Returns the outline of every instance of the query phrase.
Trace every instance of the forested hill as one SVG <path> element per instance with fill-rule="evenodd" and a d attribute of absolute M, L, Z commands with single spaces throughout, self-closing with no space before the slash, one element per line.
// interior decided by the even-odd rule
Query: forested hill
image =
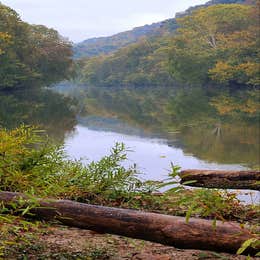
<path fill-rule="evenodd" d="M 165 21 L 139 27 L 133 29 L 128 31 L 119 33 L 112 36 L 106 37 L 101 37 L 88 39 L 74 46 L 74 57 L 76 58 L 97 56 L 97 55 L 110 53 L 137 41 L 146 36 L 151 37 L 155 36 L 159 36 L 170 31 L 170 32 L 175 30 L 177 25 L 174 19 L 170 19 Z"/>
<path fill-rule="evenodd" d="M 177 28 L 177 23 L 175 18 L 167 19 L 167 20 L 149 25 L 145 25 L 140 27 L 137 27 L 131 30 L 123 32 L 107 37 L 101 37 L 88 39 L 84 41 L 74 45 L 74 57 L 77 58 L 87 57 L 91 57 L 103 54 L 108 54 L 128 45 L 132 43 L 136 43 L 142 38 L 147 37 L 151 38 L 153 37 L 167 35 L 173 33 Z M 176 18 L 179 18 L 183 16 L 188 15 L 193 11 L 201 7 L 219 4 L 242 3 L 250 3 L 253 1 L 247 0 L 212 0 L 203 5 L 200 5 L 192 7 L 183 12 L 176 14 Z"/>
<path fill-rule="evenodd" d="M 257 6 L 241 4 L 219 4 L 217 5 L 209 4 L 192 12 L 188 10 L 186 15 L 182 13 L 182 18 L 174 20 L 178 28 L 174 34 L 166 34 L 166 28 L 160 37 L 144 37 L 137 42 L 127 45 L 112 53 L 91 57 L 86 57 L 76 62 L 79 68 L 75 76 L 75 80 L 81 83 L 96 86 L 108 87 L 117 86 L 135 86 L 139 87 L 148 86 L 176 86 L 176 82 L 187 83 L 193 85 L 200 85 L 217 84 L 226 85 L 239 84 L 251 86 L 258 85 L 260 81 L 258 75 L 259 39 L 258 35 L 259 29 L 259 21 L 258 8 L 259 2 L 256 2 Z M 163 24 L 164 28 L 173 24 L 168 21 L 168 23 Z"/>

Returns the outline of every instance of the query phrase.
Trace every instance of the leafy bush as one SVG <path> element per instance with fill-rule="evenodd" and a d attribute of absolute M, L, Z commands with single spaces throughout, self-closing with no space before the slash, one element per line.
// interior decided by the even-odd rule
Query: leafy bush
<path fill-rule="evenodd" d="M 81 161 L 68 159 L 62 146 L 53 144 L 43 132 L 34 127 L 21 126 L 21 127 L 8 131 L 4 129 L 0 130 L 0 190 L 4 191 L 23 192 L 44 196 L 74 198 L 83 200 L 84 198 L 96 196 L 107 198 L 115 198 L 121 193 L 134 192 L 141 189 L 143 184 L 137 177 L 137 172 L 135 167 L 126 168 L 121 165 L 122 161 L 126 160 L 126 154 L 124 145 L 118 143 L 111 150 L 111 154 L 103 158 L 97 162 L 92 162 L 85 166 Z"/>

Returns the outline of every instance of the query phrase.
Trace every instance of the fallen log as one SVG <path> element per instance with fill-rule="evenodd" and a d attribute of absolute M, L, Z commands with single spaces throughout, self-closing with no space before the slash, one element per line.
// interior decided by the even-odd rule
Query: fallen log
<path fill-rule="evenodd" d="M 181 183 L 184 184 L 188 181 L 187 186 L 199 187 L 214 188 L 218 188 L 227 189 L 225 188 L 234 189 L 243 189 L 256 190 L 260 190 L 260 171 L 231 171 L 209 170 L 184 170 L 179 174 L 181 179 Z M 189 182 L 193 180 L 195 182 Z"/>
<path fill-rule="evenodd" d="M 30 210 L 36 217 L 46 220 L 57 220 L 66 225 L 92 230 L 99 232 L 114 234 L 151 241 L 173 246 L 178 248 L 191 249 L 213 250 L 215 251 L 235 253 L 244 241 L 253 237 L 247 228 L 242 228 L 239 224 L 231 222 L 227 223 L 217 222 L 216 228 L 213 227 L 212 221 L 195 218 L 191 218 L 187 224 L 185 218 L 126 209 L 114 208 L 85 204 L 66 200 L 49 200 L 37 199 L 38 205 Z M 30 205 L 30 201 L 23 195 L 18 193 L 4 192 L 0 192 L 0 202 L 7 206 L 13 202 L 18 202 L 21 197 L 26 200 L 26 204 Z"/>

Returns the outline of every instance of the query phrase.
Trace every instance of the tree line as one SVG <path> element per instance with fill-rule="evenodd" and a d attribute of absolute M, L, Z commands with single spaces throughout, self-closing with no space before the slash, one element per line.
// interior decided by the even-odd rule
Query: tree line
<path fill-rule="evenodd" d="M 58 82 L 68 76 L 71 69 L 72 61 L 72 47 L 70 42 L 61 36 L 59 34 L 56 30 L 40 25 L 31 25 L 22 21 L 19 15 L 12 9 L 0 3 L 0 89 L 12 89 L 37 86 L 48 85 L 52 83 Z"/>

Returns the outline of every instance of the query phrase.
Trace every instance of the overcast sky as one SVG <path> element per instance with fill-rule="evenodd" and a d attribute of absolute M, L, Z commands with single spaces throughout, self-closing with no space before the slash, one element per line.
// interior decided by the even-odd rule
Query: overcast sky
<path fill-rule="evenodd" d="M 207 0 L 0 0 L 4 4 L 9 6 L 16 10 L 24 21 L 35 24 L 42 24 L 56 29 L 64 36 L 75 42 L 79 42 L 92 37 L 107 36 L 136 27 L 174 17 L 175 13 L 183 11 L 189 7 L 207 2 Z"/>

